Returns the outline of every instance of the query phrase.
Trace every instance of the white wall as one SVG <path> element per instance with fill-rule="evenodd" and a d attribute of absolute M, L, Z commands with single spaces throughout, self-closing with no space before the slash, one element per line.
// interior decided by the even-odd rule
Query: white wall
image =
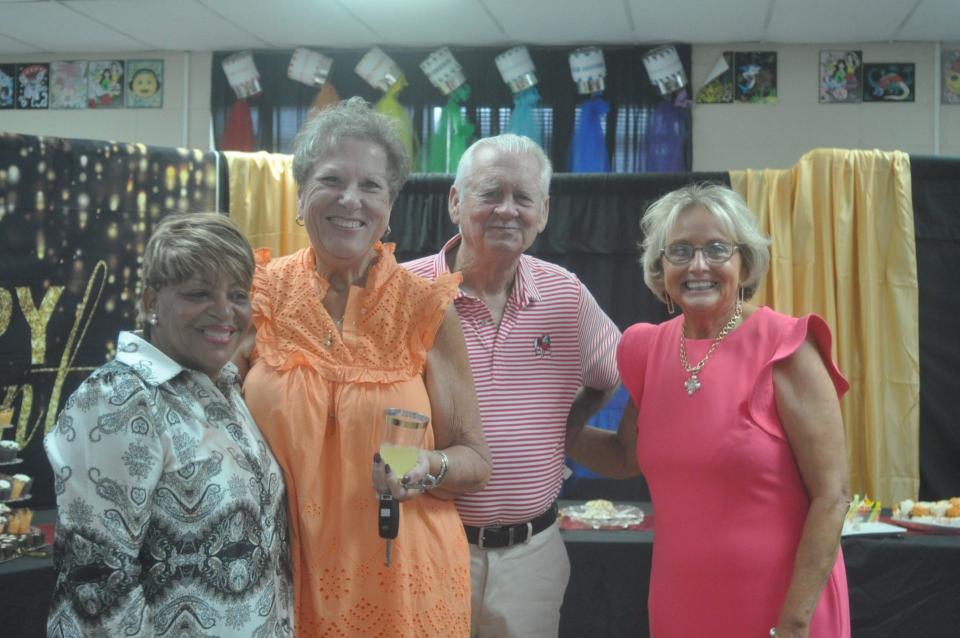
<path fill-rule="evenodd" d="M 0 110 L 0 132 L 11 132 L 35 135 L 108 140 L 164 146 L 183 146 L 205 150 L 210 150 L 210 87 L 212 54 L 208 52 L 138 52 L 127 54 L 110 53 L 102 54 L 64 54 L 0 56 L 0 63 L 21 63 L 76 59 L 164 59 L 163 107 L 158 109 L 132 109 L 128 108 L 68 110 L 52 109 L 32 111 L 28 110 Z M 185 92 L 184 74 L 190 74 Z"/>
<path fill-rule="evenodd" d="M 939 95 L 934 96 L 934 43 L 883 44 L 784 45 L 754 44 L 702 45 L 693 46 L 692 83 L 696 90 L 722 51 L 777 50 L 779 104 L 695 105 L 693 134 L 694 170 L 704 171 L 752 168 L 785 168 L 793 165 L 802 154 L 813 148 L 826 147 L 902 150 L 914 154 L 934 154 L 935 121 L 939 112 L 941 155 L 960 155 L 960 105 L 939 105 Z M 167 146 L 185 146 L 206 150 L 210 148 L 210 85 L 212 56 L 209 52 L 155 53 L 80 55 L 0 56 L 0 62 L 26 62 L 70 59 L 163 58 L 165 62 L 164 108 L 160 109 L 114 109 L 92 110 L 0 111 L 0 131 L 52 136 L 103 139 Z M 916 99 L 915 103 L 818 104 L 819 49 L 862 49 L 865 62 L 912 62 L 916 64 Z M 184 69 L 189 64 L 189 96 L 184 127 Z M 960 47 L 943 44 L 945 49 Z"/>
<path fill-rule="evenodd" d="M 935 123 L 939 119 L 940 155 L 960 155 L 960 105 L 941 105 L 939 93 L 934 95 L 936 46 L 932 43 L 887 44 L 781 45 L 755 44 L 701 45 L 693 47 L 692 65 L 693 85 L 697 90 L 723 51 L 777 51 L 779 104 L 772 105 L 747 103 L 695 105 L 693 113 L 693 168 L 699 172 L 751 168 L 785 168 L 793 165 L 802 154 L 814 148 L 825 147 L 864 149 L 900 150 L 913 154 L 934 155 Z M 916 64 L 915 103 L 818 104 L 819 54 L 820 49 L 861 49 L 865 62 L 911 62 Z M 943 44 L 943 49 L 960 48 Z"/>

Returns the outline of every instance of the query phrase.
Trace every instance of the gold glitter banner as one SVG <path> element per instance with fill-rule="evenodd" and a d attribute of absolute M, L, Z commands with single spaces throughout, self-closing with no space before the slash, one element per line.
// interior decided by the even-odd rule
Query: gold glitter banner
<path fill-rule="evenodd" d="M 0 436 L 20 444 L 20 464 L 0 467 L 0 473 L 22 472 L 34 477 L 34 504 L 53 504 L 52 477 L 41 443 L 42 435 L 52 428 L 63 402 L 89 372 L 113 357 L 118 331 L 135 328 L 138 275 L 144 245 L 155 223 L 167 213 L 217 210 L 217 166 L 215 153 L 127 144 L 0 134 Z"/>

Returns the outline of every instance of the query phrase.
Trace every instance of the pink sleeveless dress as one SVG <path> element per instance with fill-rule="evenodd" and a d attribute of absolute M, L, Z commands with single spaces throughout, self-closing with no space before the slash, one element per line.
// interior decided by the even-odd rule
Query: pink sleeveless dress
<path fill-rule="evenodd" d="M 635 324 L 624 333 L 617 355 L 622 379 L 639 409 L 637 447 L 639 465 L 650 488 L 655 515 L 655 535 L 649 601 L 650 628 L 652 638 L 701 636 L 734 637 L 766 636 L 775 624 L 786 594 L 809 502 L 798 467 L 777 414 L 772 377 L 774 364 L 792 355 L 812 333 L 839 396 L 849 387 L 831 359 L 831 336 L 827 324 L 816 314 L 794 319 L 762 306 L 723 341 L 698 376 L 703 386 L 690 397 L 683 384 L 688 377 L 678 359 L 683 316 L 659 325 Z M 812 619 L 810 638 L 850 638 L 849 602 L 843 557 L 839 552 Z M 687 340 L 688 361 L 698 362 L 713 340 Z"/>

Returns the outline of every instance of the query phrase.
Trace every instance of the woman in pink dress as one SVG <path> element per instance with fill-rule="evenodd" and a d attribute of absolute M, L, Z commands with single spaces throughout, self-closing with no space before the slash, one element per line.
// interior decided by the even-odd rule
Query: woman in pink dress
<path fill-rule="evenodd" d="M 831 359 L 831 336 L 827 324 L 815 314 L 794 318 L 748 303 L 769 265 L 769 244 L 742 198 L 727 187 L 698 184 L 668 194 L 649 207 L 642 221 L 644 274 L 647 285 L 678 316 L 659 325 L 637 324 L 625 331 L 617 353 L 621 377 L 632 398 L 619 433 L 585 431 L 570 445 L 573 458 L 609 475 L 626 476 L 642 471 L 649 485 L 656 518 L 649 605 L 651 635 L 655 638 L 702 636 L 731 637 L 848 638 L 850 634 L 848 593 L 839 539 L 849 499 L 847 458 L 838 397 L 849 387 Z"/>

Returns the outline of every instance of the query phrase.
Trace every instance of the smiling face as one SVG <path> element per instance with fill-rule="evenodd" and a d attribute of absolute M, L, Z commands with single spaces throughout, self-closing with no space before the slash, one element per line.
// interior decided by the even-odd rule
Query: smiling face
<path fill-rule="evenodd" d="M 165 354 L 184 367 L 202 372 L 213 378 L 234 355 L 251 320 L 251 309 L 248 287 L 231 281 L 225 275 L 216 280 L 195 276 L 178 284 L 166 285 L 157 290 L 145 288 L 143 305 L 148 314 L 156 313 L 157 325 L 150 327 L 150 342 Z"/>
<path fill-rule="evenodd" d="M 373 246 L 384 234 L 388 225 L 392 203 L 389 192 L 387 154 L 380 145 L 365 140 L 343 138 L 319 157 L 300 192 L 298 208 L 319 263 L 329 268 L 361 268 L 374 256 Z"/>
<path fill-rule="evenodd" d="M 152 97 L 157 91 L 159 87 L 157 78 L 153 71 L 146 69 L 142 69 L 135 74 L 130 83 L 130 89 L 135 95 L 143 99 Z"/>
<path fill-rule="evenodd" d="M 741 277 L 741 257 L 737 251 L 729 260 L 721 264 L 707 263 L 702 250 L 697 250 L 690 262 L 683 265 L 674 265 L 661 256 L 666 292 L 687 316 L 697 315 L 712 319 L 725 321 L 732 311 L 736 301 Z M 706 210 L 698 206 L 686 210 L 679 214 L 675 225 L 667 237 L 665 245 L 669 246 L 677 242 L 687 242 L 696 247 L 702 247 L 714 241 L 736 244 L 734 238 L 728 236 L 719 220 Z"/>
<path fill-rule="evenodd" d="M 538 159 L 533 155 L 502 152 L 493 147 L 483 147 L 476 152 L 469 178 L 465 180 L 462 194 L 455 187 L 451 189 L 449 200 L 451 220 L 460 226 L 463 246 L 478 257 L 518 257 L 532 245 L 537 236 L 546 226 L 550 199 L 540 192 L 540 168 Z"/>

